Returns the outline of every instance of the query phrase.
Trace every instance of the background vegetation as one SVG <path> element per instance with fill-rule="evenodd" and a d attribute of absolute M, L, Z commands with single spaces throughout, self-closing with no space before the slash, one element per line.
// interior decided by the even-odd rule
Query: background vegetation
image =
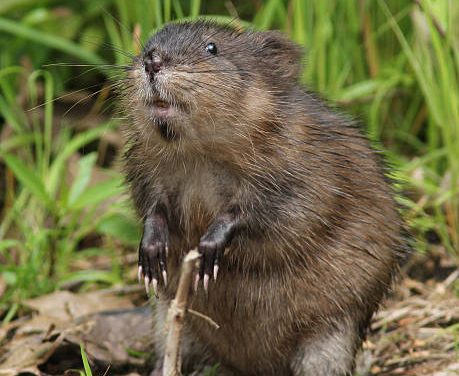
<path fill-rule="evenodd" d="M 136 247 L 139 234 L 138 224 L 123 193 L 122 179 L 116 162 L 122 148 L 118 128 L 122 122 L 113 110 L 114 88 L 123 74 L 123 68 L 153 32 L 168 21 L 203 16 L 227 22 L 236 17 L 241 24 L 259 29 L 282 29 L 305 48 L 306 55 L 303 79 L 305 84 L 362 121 L 373 141 L 386 151 L 388 161 L 395 167 L 390 173 L 396 178 L 403 215 L 413 230 L 416 249 L 421 253 L 440 246 L 456 261 L 459 253 L 459 3 L 455 0 L 254 0 L 250 1 L 118 0 L 1 0 L 0 5 L 0 227 L 0 318 L 6 323 L 16 316 L 22 300 L 61 287 L 87 289 L 96 283 L 105 285 L 124 284 L 133 277 Z"/>

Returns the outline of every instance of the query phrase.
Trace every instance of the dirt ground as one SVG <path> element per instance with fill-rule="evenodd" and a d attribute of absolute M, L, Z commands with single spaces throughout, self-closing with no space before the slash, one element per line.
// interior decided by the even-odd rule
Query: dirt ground
<path fill-rule="evenodd" d="M 19 317 L 0 329 L 0 376 L 13 375 L 78 375 L 83 366 L 80 345 L 82 345 L 89 359 L 94 375 L 144 375 L 152 364 L 150 331 L 151 323 L 151 309 L 146 302 L 142 287 L 134 285 L 115 289 L 81 293 L 69 291 L 62 291 L 26 301 Z M 358 375 L 379 375 L 448 376 L 459 375 L 459 270 L 456 262 L 443 254 L 432 252 L 429 257 L 416 255 L 404 269 L 402 281 L 373 320 L 372 328 L 359 359 Z"/>

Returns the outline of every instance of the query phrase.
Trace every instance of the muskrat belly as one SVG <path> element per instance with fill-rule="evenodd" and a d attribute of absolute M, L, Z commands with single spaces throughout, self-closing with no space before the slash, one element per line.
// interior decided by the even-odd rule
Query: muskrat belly
<path fill-rule="evenodd" d="M 274 290 L 269 288 L 270 284 L 259 281 L 252 281 L 248 278 L 235 279 L 228 276 L 219 276 L 218 280 L 210 285 L 208 295 L 201 288 L 193 299 L 192 308 L 211 318 L 219 325 L 219 329 L 215 329 L 202 319 L 189 316 L 190 333 L 211 350 L 217 362 L 244 375 L 259 374 L 269 375 L 273 374 L 279 375 L 286 374 L 288 367 L 288 362 L 298 340 L 298 333 L 291 327 L 291 323 L 296 321 L 288 317 L 287 309 L 283 309 L 280 303 L 285 304 L 285 298 L 281 299 Z"/>

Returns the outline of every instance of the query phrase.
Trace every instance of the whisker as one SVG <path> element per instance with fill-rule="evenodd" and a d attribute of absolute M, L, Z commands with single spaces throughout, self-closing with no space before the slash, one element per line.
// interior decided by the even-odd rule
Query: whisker
<path fill-rule="evenodd" d="M 41 104 L 33 107 L 27 110 L 29 112 L 37 109 L 62 99 L 76 94 L 87 90 L 95 87 L 99 87 L 100 85 L 100 83 L 99 83 L 77 90 L 73 91 L 52 99 Z"/>
<path fill-rule="evenodd" d="M 248 73 L 248 71 L 241 69 L 219 69 L 199 70 L 186 70 L 178 69 L 175 71 L 182 72 L 191 74 L 208 73 L 220 73 L 233 72 Z"/>
<path fill-rule="evenodd" d="M 110 86 L 105 86 L 101 88 L 101 89 L 94 92 L 83 98 L 82 98 L 73 104 L 63 115 L 63 117 L 64 117 L 78 105 L 83 102 L 97 95 L 108 88 L 109 90 Z"/>
<path fill-rule="evenodd" d="M 47 63 L 49 64 L 44 64 L 41 66 L 46 67 L 60 66 L 69 67 L 81 67 L 102 68 L 106 68 L 104 67 L 111 68 L 119 68 L 121 69 L 129 67 L 129 65 L 106 64 L 85 64 L 65 63 Z"/>

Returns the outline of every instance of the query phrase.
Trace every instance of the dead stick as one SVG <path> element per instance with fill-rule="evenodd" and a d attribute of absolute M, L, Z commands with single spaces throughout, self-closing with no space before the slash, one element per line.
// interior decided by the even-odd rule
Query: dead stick
<path fill-rule="evenodd" d="M 182 266 L 182 270 L 175 298 L 171 302 L 168 312 L 166 326 L 168 330 L 165 353 L 163 368 L 163 376 L 177 376 L 181 375 L 181 362 L 180 349 L 181 335 L 183 328 L 186 313 L 193 275 L 196 267 L 196 263 L 200 256 L 196 249 L 188 252 L 184 259 Z"/>

